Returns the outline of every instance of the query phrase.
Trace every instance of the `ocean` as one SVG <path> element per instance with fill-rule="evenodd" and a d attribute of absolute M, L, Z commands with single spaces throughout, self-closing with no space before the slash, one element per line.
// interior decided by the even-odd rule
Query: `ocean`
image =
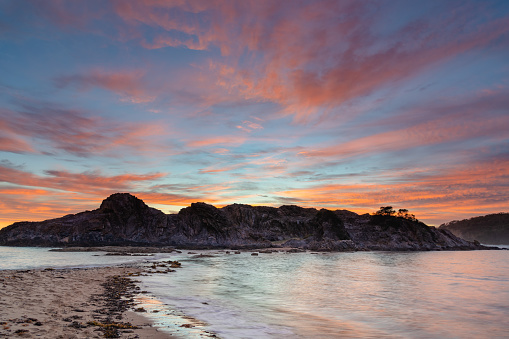
<path fill-rule="evenodd" d="M 261 253 L 254 257 L 251 252 L 199 251 L 156 255 L 155 257 L 119 257 L 105 256 L 101 253 L 79 253 L 49 252 L 45 249 L 0 247 L 0 269 L 96 266 L 151 260 L 177 260 L 183 264 L 176 272 L 138 277 L 143 290 L 148 292 L 138 298 L 150 318 L 164 331 L 187 338 L 203 338 L 211 333 L 223 338 L 509 338 L 509 251 L 395 252 L 293 253 Z"/>

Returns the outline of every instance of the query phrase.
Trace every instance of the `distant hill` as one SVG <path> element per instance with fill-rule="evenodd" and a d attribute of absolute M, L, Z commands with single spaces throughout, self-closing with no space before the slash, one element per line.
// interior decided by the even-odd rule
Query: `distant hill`
<path fill-rule="evenodd" d="M 146 205 L 143 201 L 128 193 L 116 193 L 104 200 L 98 209 L 40 222 L 18 222 L 0 230 L 0 245 L 17 246 L 109 246 L 113 245 L 156 246 L 172 246 L 184 248 L 244 248 L 291 247 L 319 251 L 394 250 L 465 250 L 482 249 L 483 247 L 455 236 L 447 230 L 428 226 L 416 220 L 410 220 L 396 216 L 359 215 L 353 212 L 342 210 L 333 211 L 295 206 L 270 207 L 235 204 L 220 208 L 201 202 L 194 203 L 175 214 L 167 214 Z"/>
<path fill-rule="evenodd" d="M 456 220 L 440 225 L 439 229 L 444 229 L 448 230 L 457 236 L 470 241 L 476 240 L 484 244 L 505 245 L 509 244 L 509 213 L 498 213 L 458 221 Z"/>

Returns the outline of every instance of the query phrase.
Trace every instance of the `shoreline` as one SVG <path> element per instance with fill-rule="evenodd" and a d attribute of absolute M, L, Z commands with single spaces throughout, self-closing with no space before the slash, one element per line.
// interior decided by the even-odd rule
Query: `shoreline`
<path fill-rule="evenodd" d="M 61 269 L 0 270 L 0 337 L 10 337 L 17 336 L 27 338 L 45 337 L 64 338 L 149 338 L 161 339 L 175 337 L 157 329 L 149 317 L 134 311 L 136 305 L 134 298 L 140 291 L 132 278 L 144 272 L 143 267 L 129 266 L 110 266 L 104 267 Z"/>
<path fill-rule="evenodd" d="M 215 304 L 207 300 L 198 300 L 198 304 L 213 305 L 204 313 L 193 313 L 165 296 L 191 296 L 195 294 L 179 287 L 194 283 L 193 279 L 182 280 L 178 278 L 176 284 L 172 284 L 176 289 L 168 294 L 158 289 L 165 280 L 166 273 L 171 281 L 173 272 L 185 269 L 192 261 L 184 258 L 204 258 L 221 255 L 235 256 L 235 251 L 215 251 L 208 253 L 199 251 L 186 253 L 170 258 L 158 258 L 154 261 L 139 263 L 109 264 L 111 266 L 49 269 L 44 267 L 36 269 L 8 269 L 0 270 L 0 338 L 22 337 L 27 338 L 105 338 L 101 325 L 129 323 L 142 329 L 116 326 L 120 333 L 120 338 L 199 338 L 220 336 L 227 327 L 222 327 L 205 315 L 215 313 L 213 306 L 220 306 L 219 310 L 223 310 L 222 304 Z M 269 252 L 249 250 L 238 253 L 246 258 L 270 256 Z M 194 267 L 189 277 L 194 277 L 203 271 Z M 343 259 L 351 263 L 357 262 L 354 256 L 345 256 Z M 38 254 L 31 253 L 27 258 L 34 260 Z M 311 252 L 306 251 L 308 255 L 328 253 Z M 117 293 L 123 293 L 120 298 L 113 297 Z M 121 300 L 128 300 L 128 304 L 122 304 Z M 106 286 L 110 286 L 110 296 Z M 141 312 L 133 312 L 142 307 Z M 116 319 L 117 315 L 122 315 L 121 319 Z M 313 261 L 317 264 L 323 260 Z"/>

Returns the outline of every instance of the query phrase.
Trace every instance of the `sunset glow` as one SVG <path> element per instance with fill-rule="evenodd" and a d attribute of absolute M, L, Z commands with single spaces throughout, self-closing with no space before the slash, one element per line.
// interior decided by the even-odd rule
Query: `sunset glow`
<path fill-rule="evenodd" d="M 174 213 L 193 202 L 203 201 L 219 207 L 234 203 L 276 206 L 287 204 L 369 213 L 385 205 L 409 209 L 418 219 L 432 225 L 497 212 L 509 212 L 509 1 L 350 1 L 212 0 L 194 1 L 166 0 L 48 0 L 44 1 L 8 0 L 0 3 L 0 228 L 21 220 L 37 221 L 97 208 L 102 200 L 114 192 L 129 192 L 166 213 Z"/>

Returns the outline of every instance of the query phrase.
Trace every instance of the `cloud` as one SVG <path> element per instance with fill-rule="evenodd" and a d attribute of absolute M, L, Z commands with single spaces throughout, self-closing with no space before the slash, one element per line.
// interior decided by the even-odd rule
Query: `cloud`
<path fill-rule="evenodd" d="M 210 71 L 218 78 L 216 85 L 223 87 L 229 94 L 248 99 L 277 102 L 282 105 L 286 114 L 294 115 L 298 121 L 305 121 L 312 116 L 325 112 L 358 98 L 363 98 L 377 90 L 396 85 L 456 56 L 490 43 L 509 31 L 507 18 L 496 18 L 496 10 L 488 7 L 483 13 L 482 19 L 474 20 L 478 13 L 465 5 L 442 4 L 436 8 L 437 13 L 402 24 L 382 35 L 375 27 L 385 18 L 378 12 L 373 10 L 367 2 L 304 1 L 297 6 L 290 2 L 244 1 L 240 2 L 217 1 L 187 3 L 181 2 L 116 2 L 116 13 L 129 24 L 156 26 L 168 32 L 182 32 L 185 39 L 169 38 L 168 46 L 185 46 L 189 48 L 210 49 L 214 46 L 219 48 L 225 61 L 218 59 L 210 64 Z M 253 62 L 240 62 L 241 57 Z M 454 14 L 443 16 L 441 11 Z"/>
<path fill-rule="evenodd" d="M 209 137 L 202 139 L 191 141 L 187 143 L 187 147 L 198 148 L 218 145 L 230 146 L 233 145 L 239 145 L 243 144 L 246 140 L 246 138 L 242 136 L 220 136 L 216 137 Z"/>
<path fill-rule="evenodd" d="M 257 123 L 246 120 L 242 122 L 242 125 L 237 125 L 236 128 L 244 131 L 250 133 L 255 130 L 258 130 L 263 129 L 263 126 Z"/>
<path fill-rule="evenodd" d="M 25 187 L 40 188 L 70 192 L 75 192 L 85 194 L 103 195 L 120 191 L 134 190 L 142 183 L 156 181 L 166 176 L 166 173 L 141 174 L 123 174 L 111 176 L 105 176 L 98 171 L 92 172 L 75 173 L 67 171 L 57 170 L 49 170 L 44 172 L 44 176 L 38 175 L 16 168 L 0 165 L 0 183 L 6 183 Z"/>
<path fill-rule="evenodd" d="M 211 174 L 215 173 L 228 172 L 232 171 L 237 170 L 247 165 L 247 163 L 240 163 L 238 164 L 237 164 L 222 166 L 215 165 L 204 169 L 200 169 L 198 173 L 205 174 Z"/>
<path fill-rule="evenodd" d="M 505 114 L 509 103 L 509 94 L 507 90 L 502 90 L 468 98 L 460 98 L 459 102 L 453 103 L 448 102 L 430 103 L 422 107 L 413 108 L 414 111 L 405 111 L 399 116 L 393 117 L 386 122 L 376 122 L 382 132 L 377 133 L 344 142 L 339 142 L 334 145 L 311 148 L 298 152 L 302 157 L 319 158 L 345 159 L 373 154 L 381 154 L 419 148 L 424 146 L 441 145 L 442 151 L 468 141 L 476 140 L 491 140 L 496 142 L 506 139 L 506 127 L 509 123 L 509 115 Z M 400 117 L 406 120 L 408 125 L 398 129 Z M 457 98 L 448 101 L 458 101 Z M 392 130 L 382 131 L 387 128 Z"/>
<path fill-rule="evenodd" d="M 432 224 L 438 224 L 455 219 L 484 214 L 499 212 L 506 209 L 506 197 L 509 192 L 506 182 L 509 178 L 509 159 L 502 160 L 486 158 L 483 160 L 477 159 L 467 165 L 461 164 L 447 168 L 428 170 L 423 169 L 417 170 L 399 171 L 391 170 L 384 173 L 374 174 L 364 179 L 364 183 L 356 182 L 349 184 L 328 183 L 274 192 L 273 194 L 284 202 L 290 201 L 300 205 L 312 207 L 345 208 L 353 210 L 360 213 L 373 212 L 380 206 L 390 205 L 400 208 L 410 209 L 420 219 Z"/>
<path fill-rule="evenodd" d="M 62 88 L 75 85 L 79 90 L 88 90 L 95 87 L 111 91 L 121 96 L 121 99 L 135 103 L 145 103 L 154 101 L 156 96 L 148 93 L 147 85 L 143 79 L 145 75 L 143 71 L 107 71 L 93 70 L 81 75 L 79 74 L 58 77 L 54 79 L 57 87 Z"/>
<path fill-rule="evenodd" d="M 98 208 L 101 201 L 111 194 L 118 192 L 130 192 L 143 200 L 149 205 L 154 205 L 158 208 L 164 208 L 170 206 L 184 207 L 194 202 L 201 201 L 220 204 L 231 200 L 225 200 L 222 194 L 232 188 L 228 185 L 214 184 L 197 185 L 167 184 L 158 183 L 168 175 L 164 173 L 105 175 L 99 171 L 78 173 L 62 170 L 49 170 L 40 175 L 29 172 L 4 160 L 0 165 L 0 208 L 2 212 L 0 219 L 0 228 L 11 224 L 16 221 L 21 221 L 25 220 L 34 221 L 60 217 L 66 214 L 79 212 Z"/>
<path fill-rule="evenodd" d="M 97 208 L 101 200 L 100 199 L 88 196 L 85 200 L 83 196 L 79 196 L 72 194 L 37 188 L 28 188 L 2 184 L 0 187 L 0 195 L 2 195 L 0 202 L 0 208 L 3 212 L 0 216 L 0 229 L 17 221 L 38 221 L 62 216 L 68 214 L 91 209 Z"/>
<path fill-rule="evenodd" d="M 208 64 L 202 62 L 197 76 L 189 76 L 180 90 L 167 85 L 175 97 L 187 98 L 198 106 L 212 106 L 226 101 L 249 100 L 256 102 L 270 102 L 280 105 L 282 115 L 293 115 L 296 122 L 308 122 L 317 118 L 325 119 L 345 104 L 361 100 L 378 91 L 396 90 L 401 83 L 415 78 L 424 72 L 430 72 L 451 59 L 495 42 L 509 31 L 507 18 L 499 17 L 497 7 L 491 3 L 473 5 L 469 3 L 436 2 L 433 7 L 402 3 L 376 4 L 365 1 L 336 1 L 322 0 L 294 2 L 254 0 L 238 1 L 121 1 L 110 1 L 106 6 L 87 2 L 64 6 L 54 2 L 39 3 L 49 18 L 59 24 L 72 25 L 72 18 L 82 7 L 84 15 L 79 24 L 80 29 L 97 32 L 106 18 L 117 33 L 116 39 L 133 42 L 150 49 L 168 47 L 207 51 Z M 147 102 L 155 100 L 156 95 L 146 89 L 144 74 L 135 71 L 113 72 L 96 71 L 91 74 L 65 76 L 56 80 L 60 86 L 76 85 L 83 89 L 94 87 L 110 90 L 133 102 Z M 396 21 L 393 13 L 402 13 L 411 9 L 419 14 L 409 20 L 403 15 Z M 349 109 L 340 114 L 352 114 Z"/>
<path fill-rule="evenodd" d="M 146 189 L 166 176 L 164 173 L 134 174 L 130 173 L 115 175 L 105 175 L 98 171 L 76 173 L 63 170 L 46 170 L 43 175 L 38 175 L 23 169 L 8 162 L 1 162 L 0 167 L 0 207 L 2 211 L 0 218 L 0 228 L 17 221 L 27 220 L 32 221 L 60 217 L 66 214 L 80 212 L 84 210 L 98 208 L 100 202 L 112 193 L 121 192 L 133 192 Z"/>
<path fill-rule="evenodd" d="M 155 37 L 151 43 L 150 42 L 142 41 L 142 46 L 149 49 L 157 49 L 165 47 L 185 47 L 189 49 L 196 50 L 203 50 L 208 49 L 206 45 L 201 43 L 190 37 L 186 39 L 178 39 L 174 37 L 170 36 L 158 35 L 160 36 Z"/>
<path fill-rule="evenodd" d="M 31 153 L 36 152 L 29 143 L 21 138 L 20 138 L 14 134 L 12 134 L 5 130 L 0 126 L 0 131 L 6 136 L 0 136 L 0 151 L 4 152 L 17 153 Z"/>
<path fill-rule="evenodd" d="M 499 165 L 477 159 L 475 152 L 492 155 L 507 146 L 509 94 L 505 87 L 496 88 L 495 81 L 505 84 L 503 56 L 506 51 L 509 24 L 499 2 L 388 2 L 315 0 L 311 1 L 229 0 L 165 1 L 161 0 L 57 1 L 10 1 L 15 13 L 6 12 L 9 39 L 17 42 L 18 34 L 43 39 L 49 48 L 53 40 L 70 51 L 72 57 L 89 47 L 99 49 L 92 60 L 87 53 L 76 60 L 99 65 L 83 68 L 70 61 L 58 77 L 48 75 L 55 60 L 69 60 L 66 55 L 45 64 L 49 69 L 37 69 L 30 93 L 73 101 L 72 92 L 79 91 L 79 99 L 105 93 L 123 101 L 144 105 L 124 105 L 127 114 L 117 119 L 99 117 L 103 112 L 72 109 L 53 104 L 12 96 L 0 108 L 0 151 L 31 155 L 28 160 L 61 161 L 54 156 L 70 155 L 87 159 L 72 159 L 78 165 L 114 157 L 115 165 L 157 153 L 157 161 L 177 170 L 176 180 L 186 187 L 169 191 L 155 189 L 161 177 L 124 177 L 95 172 L 48 171 L 37 175 L 3 163 L 2 178 L 12 185 L 27 185 L 35 191 L 46 190 L 54 203 L 43 207 L 56 212 L 58 200 L 71 194 L 92 202 L 115 190 L 135 190 L 160 203 L 185 203 L 197 199 L 219 203 L 243 197 L 232 194 L 247 179 L 257 180 L 260 190 L 274 190 L 279 200 L 335 206 L 332 198 L 343 197 L 341 204 L 368 210 L 380 202 L 416 204 L 420 198 L 429 209 L 418 211 L 436 219 L 441 205 L 450 213 L 459 210 L 456 198 L 463 197 L 467 203 L 465 209 L 474 209 L 474 196 L 485 206 L 496 206 L 506 190 L 500 183 L 505 173 Z M 191 181 L 204 182 L 204 178 L 215 182 L 228 177 L 227 190 L 204 193 L 184 183 Z M 180 146 L 178 159 L 169 159 L 160 139 L 173 140 Z M 162 120 L 148 124 L 138 115 L 135 122 L 125 121 L 144 108 Z M 12 51 L 39 51 L 34 38 L 11 46 Z M 482 191 L 468 176 L 487 178 L 484 184 L 497 192 Z M 105 102 L 92 103 L 111 116 L 119 110 Z M 39 80 L 52 78 L 57 88 L 41 89 Z M 164 131 L 168 115 L 181 134 Z M 498 175 L 481 169 L 471 172 L 479 164 L 495 167 Z M 87 189 L 79 183 L 92 188 L 82 196 L 73 190 Z M 74 42 L 87 35 L 79 51 Z M 450 188 L 455 176 L 459 177 L 458 188 Z M 285 145 L 287 150 L 276 150 L 274 145 Z M 107 68 L 112 59 L 116 68 Z"/>
<path fill-rule="evenodd" d="M 119 157 L 118 149 L 127 149 L 131 154 L 163 151 L 162 147 L 150 139 L 163 133 L 163 126 L 159 123 L 132 123 L 107 120 L 97 116 L 91 116 L 82 111 L 63 108 L 57 105 L 40 102 L 35 103 L 23 102 L 17 111 L 0 109 L 0 130 L 3 134 L 0 149 L 7 152 L 20 153 L 63 152 L 82 157 L 87 157 L 93 155 Z"/>

